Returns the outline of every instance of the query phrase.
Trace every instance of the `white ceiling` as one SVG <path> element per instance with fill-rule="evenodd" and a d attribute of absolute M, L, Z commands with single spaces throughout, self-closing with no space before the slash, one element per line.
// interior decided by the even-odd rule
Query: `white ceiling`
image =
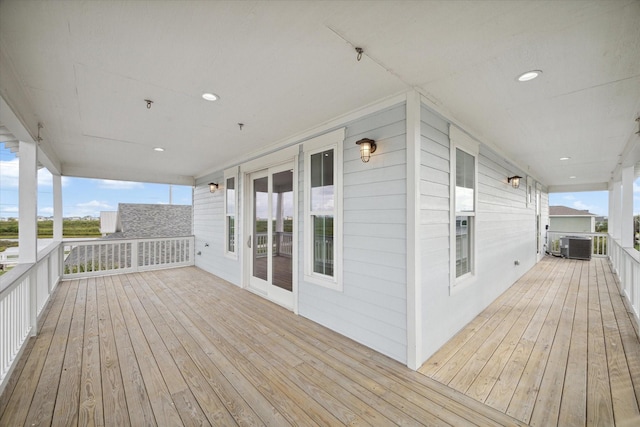
<path fill-rule="evenodd" d="M 107 1 L 5 1 L 0 2 L 0 94 L 35 137 L 37 122 L 42 122 L 43 149 L 60 162 L 63 175 L 156 182 L 189 183 L 195 178 L 363 106 L 412 89 L 418 90 L 443 114 L 519 164 L 526 171 L 554 188 L 598 188 L 610 180 L 619 163 L 639 161 L 636 117 L 640 115 L 640 0 L 585 1 L 343 1 L 339 2 Z M 543 69 L 542 77 L 527 83 L 516 82 L 517 74 L 533 69 Z M 205 90 L 217 93 L 221 100 L 210 104 L 200 97 Z M 358 63 L 354 46 L 364 47 L 365 56 Z M 151 150 L 158 146 L 166 148 L 162 154 Z M 147 110 L 145 98 L 155 101 Z"/>

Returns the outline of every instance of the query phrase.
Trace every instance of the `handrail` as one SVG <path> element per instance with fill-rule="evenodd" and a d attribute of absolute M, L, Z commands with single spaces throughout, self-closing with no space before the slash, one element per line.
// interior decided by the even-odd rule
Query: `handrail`
<path fill-rule="evenodd" d="M 627 300 L 632 309 L 636 324 L 640 324 L 640 253 L 634 248 L 626 247 L 622 247 L 619 241 L 609 236 L 609 240 L 611 243 L 610 260 L 614 270 L 618 276 L 622 294 Z"/>
<path fill-rule="evenodd" d="M 64 248 L 64 256 L 63 277 L 68 278 L 74 278 L 96 276 L 111 274 L 121 274 L 140 271 L 194 265 L 194 236 L 130 239 L 65 240 L 63 244 Z"/>
<path fill-rule="evenodd" d="M 38 253 L 36 263 L 19 263 L 10 271 L 0 277 L 0 394 L 1 394 L 11 373 L 25 348 L 29 337 L 37 335 L 37 322 L 52 292 L 60 280 L 59 257 L 61 242 L 55 242 Z"/>
<path fill-rule="evenodd" d="M 55 241 L 39 252 L 35 263 L 19 263 L 10 271 L 0 277 L 0 395 L 3 390 L 30 337 L 37 335 L 38 319 L 56 286 L 63 279 L 112 274 L 194 265 L 194 235 L 170 238 L 67 240 Z M 115 268 L 116 253 L 119 257 L 118 261 L 128 263 L 126 268 Z M 126 247 L 130 251 L 120 251 Z"/>

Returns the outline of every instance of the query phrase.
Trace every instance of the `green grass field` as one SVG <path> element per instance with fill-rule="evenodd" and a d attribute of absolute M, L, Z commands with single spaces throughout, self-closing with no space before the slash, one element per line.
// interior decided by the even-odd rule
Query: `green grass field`
<path fill-rule="evenodd" d="M 63 220 L 63 237 L 67 238 L 94 237 L 100 237 L 100 220 Z M 19 224 L 15 219 L 10 221 L 0 221 L 0 239 L 13 239 L 18 238 L 18 232 Z M 38 221 L 38 238 L 53 238 L 53 220 Z"/>

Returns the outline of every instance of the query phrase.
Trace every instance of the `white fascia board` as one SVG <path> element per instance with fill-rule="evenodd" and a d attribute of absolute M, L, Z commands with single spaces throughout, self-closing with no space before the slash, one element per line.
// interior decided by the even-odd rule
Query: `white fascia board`
<path fill-rule="evenodd" d="M 176 175 L 172 175 L 161 172 L 140 173 L 139 171 L 125 170 L 119 170 L 111 168 L 99 169 L 88 168 L 81 166 L 75 166 L 63 165 L 62 174 L 63 176 L 114 180 L 166 184 L 192 186 L 196 183 L 192 176 Z"/>
<path fill-rule="evenodd" d="M 547 187 L 548 193 L 578 192 L 595 191 L 605 191 L 609 190 L 609 183 L 604 182 L 602 183 L 583 184 L 567 185 L 552 185 Z"/>

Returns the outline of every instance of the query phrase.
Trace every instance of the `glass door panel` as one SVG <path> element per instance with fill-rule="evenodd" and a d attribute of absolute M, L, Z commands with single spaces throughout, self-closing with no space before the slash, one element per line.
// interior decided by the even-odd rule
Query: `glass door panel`
<path fill-rule="evenodd" d="M 252 273 L 253 277 L 268 281 L 268 261 L 269 253 L 268 249 L 269 233 L 268 227 L 269 217 L 268 176 L 266 176 L 252 179 L 253 199 L 253 208 L 252 259 Z"/>
<path fill-rule="evenodd" d="M 247 239 L 248 255 L 245 259 L 248 261 L 250 274 L 248 283 L 249 287 L 277 303 L 290 308 L 294 307 L 292 261 L 295 244 L 295 237 L 293 233 L 295 217 L 295 201 L 293 164 L 289 163 L 249 174 L 249 197 L 247 201 L 250 205 L 251 221 L 247 230 L 252 235 Z"/>
<path fill-rule="evenodd" d="M 271 258 L 272 262 L 272 278 L 271 283 L 275 286 L 290 292 L 292 291 L 293 220 L 294 215 L 293 196 L 293 172 L 291 169 L 271 174 L 272 180 L 272 215 L 271 215 L 273 235 L 273 242 Z"/>

